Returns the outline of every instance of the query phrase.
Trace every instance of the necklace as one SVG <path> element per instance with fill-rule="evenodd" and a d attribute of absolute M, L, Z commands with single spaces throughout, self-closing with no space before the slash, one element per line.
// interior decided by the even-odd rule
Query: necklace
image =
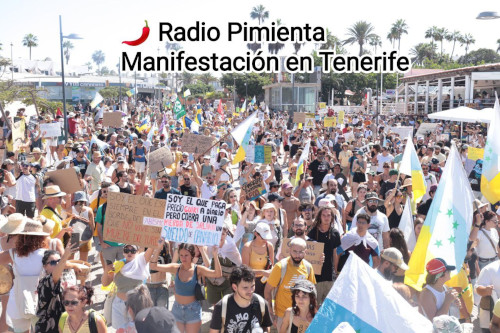
<path fill-rule="evenodd" d="M 68 318 L 68 321 L 70 330 L 74 332 L 75 333 L 76 333 L 83 323 L 85 319 L 85 313 L 84 313 L 81 320 L 80 321 L 80 322 L 76 328 L 75 330 L 73 326 L 71 323 L 71 317 Z"/>

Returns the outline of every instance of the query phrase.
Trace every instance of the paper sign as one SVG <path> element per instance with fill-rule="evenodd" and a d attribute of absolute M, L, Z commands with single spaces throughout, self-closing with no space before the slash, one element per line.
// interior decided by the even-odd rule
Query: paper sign
<path fill-rule="evenodd" d="M 246 200 L 252 201 L 258 198 L 267 192 L 264 184 L 263 181 L 262 177 L 259 177 L 245 184 L 240 188 L 245 191 Z"/>
<path fill-rule="evenodd" d="M 396 127 L 392 127 L 389 129 L 393 132 L 398 134 L 401 139 L 408 138 L 408 136 L 414 137 L 413 136 L 413 127 L 411 126 L 400 126 Z"/>
<path fill-rule="evenodd" d="M 163 218 L 164 214 L 165 206 L 165 200 L 150 198 L 122 193 L 108 192 L 107 205 L 103 234 L 104 240 L 147 247 L 156 247 L 161 234 L 161 227 L 156 227 L 143 225 L 143 217 Z"/>
<path fill-rule="evenodd" d="M 20 147 L 24 142 L 25 137 L 24 134 L 25 133 L 23 124 L 25 123 L 22 121 L 17 121 L 19 122 L 14 122 L 12 125 L 12 135 L 13 147 L 14 151 L 19 151 Z"/>
<path fill-rule="evenodd" d="M 44 175 L 52 180 L 55 184 L 59 186 L 62 191 L 68 193 L 73 193 L 82 190 L 76 171 L 73 168 L 63 169 L 48 172 Z"/>
<path fill-rule="evenodd" d="M 104 112 L 103 115 L 103 126 L 116 127 L 122 127 L 122 117 L 121 112 Z"/>
<path fill-rule="evenodd" d="M 43 123 L 41 124 L 40 125 L 40 130 L 42 134 L 42 137 L 46 138 L 50 138 L 57 137 L 61 135 L 61 127 L 59 123 Z M 46 132 L 45 133 L 45 134 L 42 133 Z"/>
<path fill-rule="evenodd" d="M 154 173 L 159 171 L 170 165 L 175 162 L 175 160 L 169 148 L 167 147 L 163 147 L 156 150 L 150 153 L 149 152 L 148 162 L 150 173 Z"/>
<path fill-rule="evenodd" d="M 451 133 L 443 133 L 445 134 L 441 134 L 439 138 L 440 142 L 441 141 L 447 142 L 450 141 L 450 137 Z"/>
<path fill-rule="evenodd" d="M 184 133 L 181 139 L 181 143 L 182 151 L 185 152 L 197 154 L 203 154 L 207 152 L 212 146 L 215 142 L 214 138 L 202 135 L 198 135 L 190 133 Z"/>
<path fill-rule="evenodd" d="M 161 237 L 169 241 L 180 243 L 186 243 L 196 245 L 219 246 L 223 227 L 226 205 L 225 201 L 218 201 L 205 199 L 173 194 L 168 194 L 164 210 L 163 221 L 153 220 L 146 218 L 142 219 L 145 225 L 157 225 L 162 222 Z"/>
<path fill-rule="evenodd" d="M 324 127 L 336 127 L 336 118 L 334 117 L 325 117 L 324 120 Z"/>
<path fill-rule="evenodd" d="M 481 159 L 482 161 L 484 154 L 484 148 L 479 148 L 469 147 L 468 150 L 468 159 L 475 161 L 479 159 Z"/>
<path fill-rule="evenodd" d="M 269 145 L 256 145 L 254 151 L 254 163 L 270 164 L 272 161 L 272 147 Z"/>
<path fill-rule="evenodd" d="M 355 137 L 352 131 L 351 131 L 349 132 L 348 132 L 344 134 L 345 140 L 347 142 L 351 142 L 355 140 Z"/>
<path fill-rule="evenodd" d="M 366 156 L 370 151 L 370 149 L 369 145 L 366 145 L 361 147 L 360 146 L 359 150 L 363 151 Z"/>
<path fill-rule="evenodd" d="M 422 135 L 422 136 L 426 135 L 435 131 L 439 124 L 437 123 L 421 123 L 418 129 L 416 134 L 417 136 Z"/>
<path fill-rule="evenodd" d="M 319 105 L 319 109 L 326 109 L 326 102 L 320 102 L 318 103 Z"/>
<path fill-rule="evenodd" d="M 245 151 L 245 159 L 247 162 L 254 163 L 255 159 L 255 145 L 248 145 L 246 150 Z"/>
<path fill-rule="evenodd" d="M 315 121 L 316 121 L 314 114 L 311 118 L 311 116 L 306 116 L 304 126 L 305 129 L 315 129 L 316 127 Z"/>
<path fill-rule="evenodd" d="M 320 275 L 322 268 L 321 258 L 323 254 L 324 248 L 324 243 L 312 241 L 306 241 L 307 245 L 305 259 L 311 263 L 315 274 Z M 291 239 L 285 238 L 283 242 L 281 257 L 284 258 L 290 256 L 290 245 Z"/>
<path fill-rule="evenodd" d="M 344 124 L 345 111 L 344 110 L 340 110 L 338 114 L 338 123 L 340 124 Z"/>
<path fill-rule="evenodd" d="M 304 123 L 305 121 L 306 114 L 303 112 L 294 112 L 293 118 L 293 122 L 296 123 Z"/>

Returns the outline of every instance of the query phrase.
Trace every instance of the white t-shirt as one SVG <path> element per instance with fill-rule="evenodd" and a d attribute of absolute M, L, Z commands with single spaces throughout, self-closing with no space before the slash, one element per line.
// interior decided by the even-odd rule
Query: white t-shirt
<path fill-rule="evenodd" d="M 493 285 L 492 297 L 495 303 L 500 293 L 500 261 L 496 261 L 491 263 L 482 269 L 477 280 L 475 287 L 476 288 L 479 286 L 488 286 Z M 489 312 L 484 310 L 480 309 L 480 313 L 479 317 L 480 321 L 480 328 L 489 328 L 490 319 L 489 316 Z"/>
<path fill-rule="evenodd" d="M 371 216 L 370 224 L 368 230 L 369 233 L 378 241 L 380 250 L 384 249 L 384 244 L 382 236 L 384 232 L 390 232 L 389 224 L 387 216 L 379 211 L 377 211 L 377 215 Z M 351 229 L 357 227 L 357 216 L 361 213 L 367 213 L 365 207 L 361 207 L 356 213 L 352 221 Z"/>
<path fill-rule="evenodd" d="M 477 235 L 478 241 L 478 245 L 476 249 L 478 257 L 482 258 L 487 259 L 493 258 L 497 256 L 495 249 L 488 238 L 485 233 L 488 235 L 495 246 L 499 243 L 499 236 L 498 231 L 494 228 L 489 230 L 483 229 L 479 230 Z"/>
<path fill-rule="evenodd" d="M 378 154 L 377 157 L 378 164 L 377 167 L 377 172 L 382 172 L 384 171 L 383 168 L 384 163 L 390 163 L 393 161 L 394 157 L 390 154 L 386 155 L 388 156 L 383 156 L 383 154 Z"/>
<path fill-rule="evenodd" d="M 16 183 L 16 200 L 27 202 L 36 202 L 35 191 L 36 179 L 32 174 L 27 175 L 23 175 L 19 177 Z"/>

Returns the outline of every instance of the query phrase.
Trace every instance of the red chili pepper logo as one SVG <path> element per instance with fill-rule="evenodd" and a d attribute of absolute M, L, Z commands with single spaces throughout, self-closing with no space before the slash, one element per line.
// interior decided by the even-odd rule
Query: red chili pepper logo
<path fill-rule="evenodd" d="M 148 23 L 145 19 L 146 25 L 143 29 L 141 37 L 136 40 L 132 41 L 123 41 L 122 43 L 133 46 L 137 46 L 145 42 L 148 37 L 150 32 L 150 28 L 148 27 Z"/>

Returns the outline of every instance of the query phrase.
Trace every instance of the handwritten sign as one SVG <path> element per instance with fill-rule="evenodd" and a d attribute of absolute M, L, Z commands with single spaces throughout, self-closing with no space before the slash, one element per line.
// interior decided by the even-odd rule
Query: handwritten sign
<path fill-rule="evenodd" d="M 122 116 L 121 112 L 104 112 L 103 115 L 103 126 L 116 127 L 121 127 L 122 125 Z"/>
<path fill-rule="evenodd" d="M 408 136 L 414 137 L 413 136 L 413 127 L 411 126 L 399 126 L 395 127 L 391 127 L 390 130 L 393 132 L 398 134 L 400 138 L 405 139 L 403 138 L 408 138 Z"/>
<path fill-rule="evenodd" d="M 338 123 L 340 124 L 344 124 L 345 111 L 344 110 L 340 110 L 338 114 Z"/>
<path fill-rule="evenodd" d="M 54 184 L 58 185 L 63 192 L 69 193 L 73 193 L 82 190 L 76 171 L 72 168 L 64 169 L 46 172 L 46 176 L 54 182 Z"/>
<path fill-rule="evenodd" d="M 154 173 L 159 171 L 172 164 L 175 160 L 169 148 L 167 147 L 163 147 L 150 153 L 149 154 L 149 167 L 150 173 Z"/>
<path fill-rule="evenodd" d="M 173 194 L 168 194 L 165 206 L 164 215 L 162 219 L 146 217 L 142 219 L 145 226 L 157 226 L 161 227 L 161 236 L 167 240 L 180 243 L 187 243 L 196 245 L 219 246 L 223 227 L 226 204 L 224 201 L 218 201 Z"/>
<path fill-rule="evenodd" d="M 182 151 L 185 152 L 197 154 L 201 154 L 207 152 L 211 148 L 214 143 L 214 138 L 208 136 L 192 134 L 193 133 L 184 133 L 181 139 L 181 143 Z"/>
<path fill-rule="evenodd" d="M 44 138 L 50 138 L 57 137 L 61 135 L 61 127 L 59 123 L 43 123 L 41 124 L 40 125 L 40 130 Z M 46 132 L 45 133 L 45 134 L 42 133 Z"/>
<path fill-rule="evenodd" d="M 245 192 L 246 200 L 252 201 L 258 198 L 267 192 L 264 184 L 263 181 L 262 177 L 259 177 L 243 185 L 242 186 L 242 190 L 246 191 Z"/>
<path fill-rule="evenodd" d="M 247 147 L 245 159 L 247 162 L 254 163 L 255 159 L 255 145 L 248 145 Z"/>
<path fill-rule="evenodd" d="M 270 164 L 272 161 L 272 147 L 269 145 L 257 145 L 255 146 L 254 147 L 254 163 Z"/>
<path fill-rule="evenodd" d="M 326 109 L 326 102 L 320 102 L 318 103 L 319 105 L 319 109 Z"/>
<path fill-rule="evenodd" d="M 296 123 L 304 123 L 305 121 L 306 113 L 302 112 L 294 112 L 293 118 L 293 122 Z"/>
<path fill-rule="evenodd" d="M 304 126 L 305 129 L 311 129 L 311 130 L 316 128 L 315 120 L 316 122 L 315 115 L 309 116 L 310 115 L 306 116 Z"/>
<path fill-rule="evenodd" d="M 19 151 L 20 147 L 24 142 L 25 137 L 24 132 L 25 134 L 24 126 L 24 122 L 22 121 L 17 121 L 19 122 L 14 122 L 12 125 L 12 138 L 14 151 Z"/>
<path fill-rule="evenodd" d="M 324 120 L 324 127 L 336 127 L 336 118 L 334 117 L 325 117 Z"/>
<path fill-rule="evenodd" d="M 164 215 L 165 205 L 165 200 L 159 199 L 155 199 L 139 196 L 122 193 L 109 192 L 108 194 L 106 214 L 104 226 L 104 240 L 147 247 L 156 247 L 161 234 L 161 227 L 143 225 L 143 218 L 147 216 L 161 219 Z"/>
<path fill-rule="evenodd" d="M 324 248 L 324 243 L 312 241 L 306 241 L 307 245 L 305 259 L 311 263 L 315 274 L 321 274 L 322 267 L 321 258 L 323 254 Z M 284 258 L 290 256 L 290 245 L 291 239 L 285 238 L 283 242 L 281 257 Z"/>
<path fill-rule="evenodd" d="M 439 124 L 437 123 L 421 123 L 416 133 L 417 137 L 418 136 L 422 135 L 423 136 L 434 132 L 437 128 Z"/>

